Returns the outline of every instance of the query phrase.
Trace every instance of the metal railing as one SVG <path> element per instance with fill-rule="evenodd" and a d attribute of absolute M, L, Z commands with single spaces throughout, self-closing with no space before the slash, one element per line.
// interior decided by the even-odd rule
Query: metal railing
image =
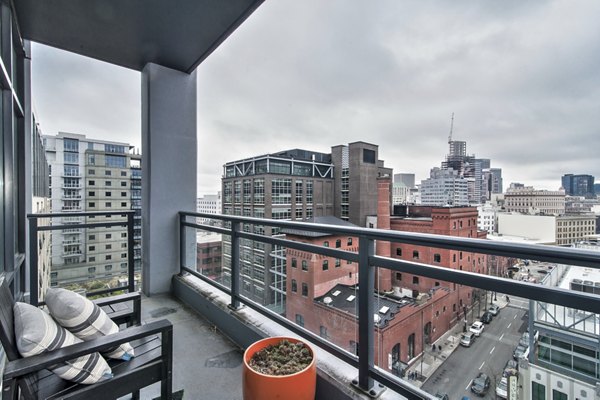
<path fill-rule="evenodd" d="M 134 211 L 126 211 L 63 213 L 27 214 L 29 225 L 30 279 L 30 304 L 37 306 L 39 303 L 39 296 L 38 245 L 37 237 L 39 232 L 48 231 L 72 229 L 107 227 L 123 226 L 127 228 L 128 277 L 128 281 L 127 285 L 87 292 L 86 296 L 93 296 L 106 294 L 124 290 L 131 292 L 135 292 L 134 259 Z M 47 218 L 84 217 L 109 217 L 112 216 L 125 216 L 127 220 L 121 221 L 91 222 L 75 224 L 65 224 L 41 226 L 38 225 L 38 220 Z M 82 256 L 80 251 L 73 256 Z"/>
<path fill-rule="evenodd" d="M 300 327 L 293 322 L 240 295 L 240 239 L 247 239 L 351 261 L 358 262 L 358 343 L 374 343 L 374 311 L 375 268 L 385 268 L 393 271 L 408 273 L 538 301 L 552 303 L 595 313 L 600 309 L 600 296 L 498 277 L 375 255 L 375 240 L 509 257 L 535 260 L 600 269 L 600 252 L 550 246 L 506 243 L 477 239 L 376 229 L 318 224 L 299 222 L 180 211 L 180 269 L 231 295 L 231 308 L 238 309 L 242 303 L 282 325 L 358 369 L 358 380 L 356 384 L 363 392 L 374 394 L 374 379 L 402 395 L 412 399 L 433 399 L 432 395 L 374 366 L 374 345 L 360 345 L 357 357 L 318 336 Z M 231 283 L 229 287 L 214 281 L 185 265 L 186 256 L 187 228 L 194 228 L 231 236 Z M 246 232 L 240 230 L 243 223 L 358 237 L 359 241 L 358 253 Z M 231 223 L 229 228 L 194 223 L 197 217 Z"/>

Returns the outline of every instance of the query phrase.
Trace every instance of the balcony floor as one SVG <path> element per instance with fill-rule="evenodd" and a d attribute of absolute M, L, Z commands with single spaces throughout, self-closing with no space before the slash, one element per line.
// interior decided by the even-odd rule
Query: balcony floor
<path fill-rule="evenodd" d="M 241 378 L 242 374 L 242 357 L 243 353 L 240 348 L 219 332 L 203 317 L 171 295 L 162 295 L 150 297 L 143 296 L 142 303 L 142 317 L 143 323 L 165 318 L 172 322 L 174 329 L 173 392 L 184 390 L 185 399 L 193 399 L 202 398 L 218 400 L 233 400 L 242 398 Z M 153 399 L 160 397 L 160 384 L 155 384 L 141 391 L 141 399 Z"/>

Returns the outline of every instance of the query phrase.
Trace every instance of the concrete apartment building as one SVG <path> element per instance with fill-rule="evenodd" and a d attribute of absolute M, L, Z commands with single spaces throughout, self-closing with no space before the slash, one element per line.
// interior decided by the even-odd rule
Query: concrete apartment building
<path fill-rule="evenodd" d="M 259 217 L 288 220 L 309 220 L 314 217 L 334 216 L 359 226 L 366 226 L 366 216 L 377 214 L 377 177 L 386 174 L 391 175 L 391 169 L 384 167 L 378 156 L 378 146 L 362 142 L 356 142 L 346 145 L 333 146 L 331 153 L 322 153 L 298 149 L 263 155 L 226 163 L 222 180 L 223 214 Z M 268 244 L 242 240 L 241 254 L 242 272 L 241 288 L 244 295 L 279 312 L 285 312 L 286 280 L 286 262 L 285 249 Z M 223 279 L 227 281 L 230 275 L 230 243 L 224 240 Z M 279 229 L 260 226 L 245 226 L 244 229 L 269 236 L 280 234 Z"/>
<path fill-rule="evenodd" d="M 565 213 L 565 191 L 561 189 L 556 191 L 542 190 L 537 190 L 532 187 L 510 187 L 504 195 L 504 207 L 507 212 L 516 212 L 530 214 L 561 215 Z"/>
<path fill-rule="evenodd" d="M 413 191 L 417 190 L 415 189 L 415 174 L 403 173 L 394 174 L 394 179 L 392 193 L 392 204 L 396 205 L 409 203 L 413 202 Z"/>
<path fill-rule="evenodd" d="M 445 206 L 456 207 L 469 205 L 468 186 L 468 180 L 461 176 L 458 171 L 450 169 L 441 169 L 435 166 L 430 172 L 430 178 L 421 181 L 420 190 L 420 205 L 427 206 L 436 206 L 441 207 Z"/>
<path fill-rule="evenodd" d="M 208 194 L 197 198 L 197 212 L 201 213 L 214 214 L 220 214 L 222 211 L 222 197 L 220 191 L 215 194 Z M 212 221 L 208 218 L 198 218 L 198 223 L 209 223 Z"/>
<path fill-rule="evenodd" d="M 139 155 L 130 154 L 131 146 L 125 143 L 102 141 L 88 138 L 84 135 L 60 132 L 57 136 L 44 136 L 44 145 L 50 168 L 51 212 L 114 211 L 136 209 L 141 212 L 141 171 L 139 167 Z M 108 219 L 105 217 L 62 217 L 60 223 L 65 224 L 73 224 L 73 229 L 52 232 L 52 263 L 51 286 L 62 286 L 95 280 L 109 281 L 127 275 L 127 233 L 126 228 L 117 227 L 86 229 L 77 228 L 76 224 L 84 221 L 95 222 Z M 137 217 L 138 227 L 137 255 L 141 258 L 141 215 Z M 123 220 L 125 218 L 113 216 L 110 221 Z M 132 158 L 137 166 L 132 169 Z"/>

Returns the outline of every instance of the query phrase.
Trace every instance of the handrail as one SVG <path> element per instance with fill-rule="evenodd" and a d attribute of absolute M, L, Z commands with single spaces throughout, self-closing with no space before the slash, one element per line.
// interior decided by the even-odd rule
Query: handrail
<path fill-rule="evenodd" d="M 131 210 L 124 210 L 120 211 L 101 211 L 66 213 L 51 213 L 27 214 L 29 225 L 30 288 L 30 304 L 37 306 L 39 303 L 39 282 L 37 236 L 39 232 L 68 229 L 122 226 L 127 227 L 128 278 L 128 282 L 127 286 L 121 286 L 88 293 L 89 296 L 120 291 L 126 289 L 130 292 L 135 292 L 134 249 L 134 217 L 135 211 Z M 79 217 L 115 216 L 113 215 L 125 216 L 127 220 L 119 220 L 111 222 L 93 222 L 57 225 L 39 226 L 38 220 L 44 218 Z M 77 252 L 63 254 L 66 256 L 80 256 L 84 253 L 81 251 Z M 67 245 L 72 243 L 62 243 Z"/>
<path fill-rule="evenodd" d="M 407 398 L 432 399 L 431 395 L 403 381 L 390 379 L 390 374 L 374 366 L 373 346 L 359 346 L 358 358 L 288 320 L 241 296 L 239 292 L 240 266 L 236 243 L 241 238 L 263 242 L 353 261 L 359 264 L 358 284 L 359 290 L 359 299 L 372 298 L 374 293 L 374 275 L 375 267 L 416 274 L 422 276 L 517 296 L 527 293 L 527 298 L 597 313 L 600 308 L 600 298 L 594 295 L 497 277 L 375 255 L 373 250 L 375 240 L 409 244 L 493 255 L 505 256 L 581 266 L 600 269 L 600 252 L 559 247 L 514 243 L 502 243 L 479 239 L 343 226 L 337 226 L 294 221 L 287 221 L 248 217 L 179 211 L 180 231 L 180 251 L 181 269 L 226 292 L 231 296 L 231 307 L 236 309 L 243 303 L 298 334 L 310 340 L 320 347 L 358 368 L 359 373 L 358 386 L 367 393 L 373 388 L 373 377 Z M 231 268 L 232 286 L 228 288 L 203 276 L 185 265 L 186 237 L 186 228 L 200 229 L 232 236 Z M 359 245 L 357 253 L 241 231 L 239 226 L 245 223 L 306 231 L 358 237 Z M 358 303 L 358 319 L 359 343 L 370 343 L 374 329 L 372 301 Z M 230 223 L 230 227 L 211 226 L 188 221 L 188 217 L 216 220 Z"/>

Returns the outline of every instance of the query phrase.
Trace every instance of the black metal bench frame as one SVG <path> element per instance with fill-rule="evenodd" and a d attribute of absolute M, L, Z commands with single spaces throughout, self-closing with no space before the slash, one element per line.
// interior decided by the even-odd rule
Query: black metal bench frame
<path fill-rule="evenodd" d="M 91 341 L 80 343 L 50 352 L 26 358 L 22 358 L 18 352 L 14 335 L 13 300 L 11 292 L 4 282 L 0 286 L 0 339 L 8 360 L 4 368 L 2 400 L 13 400 L 18 398 L 20 387 L 20 397 L 26 399 L 77 399 L 94 400 L 114 399 L 131 393 L 134 399 L 139 398 L 139 389 L 161 381 L 161 399 L 172 399 L 173 326 L 168 320 L 155 321 L 141 326 L 129 327 L 118 333 Z M 124 342 L 132 343 L 137 355 L 129 361 L 108 360 L 113 370 L 114 378 L 91 385 L 82 385 L 62 380 L 47 370 L 49 366 L 97 351 L 104 351 Z M 140 321 L 140 294 L 132 293 L 94 301 L 101 307 L 125 301 L 133 301 L 133 312 L 123 310 L 121 314 L 115 313 L 115 322 L 120 325 L 124 324 L 131 325 Z M 41 397 L 41 392 L 46 393 Z"/>

